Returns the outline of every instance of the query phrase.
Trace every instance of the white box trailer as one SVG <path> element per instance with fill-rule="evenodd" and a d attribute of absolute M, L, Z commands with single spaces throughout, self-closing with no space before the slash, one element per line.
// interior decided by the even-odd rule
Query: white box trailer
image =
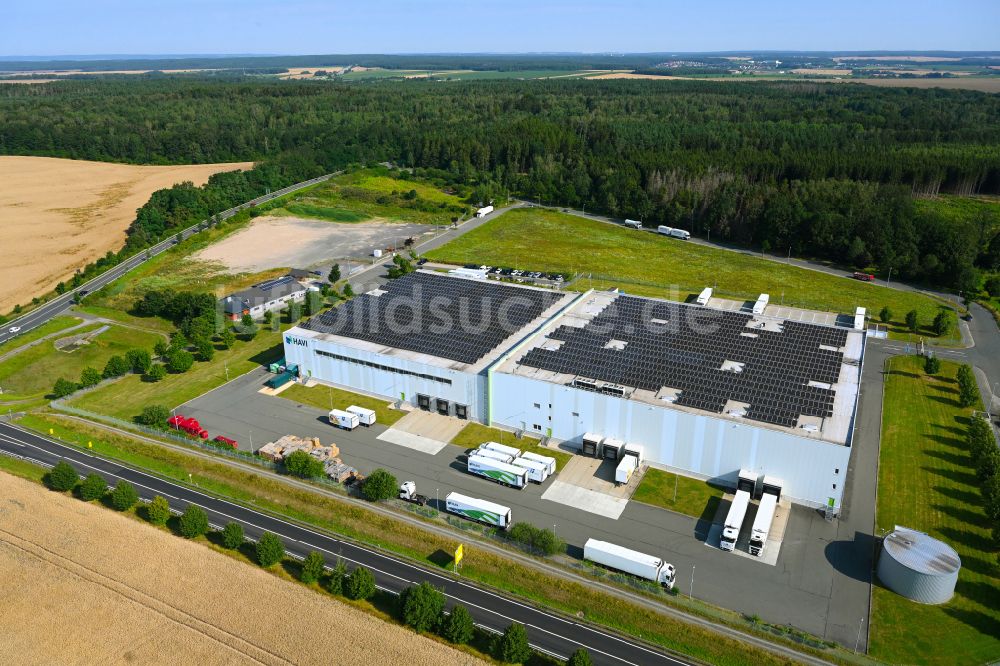
<path fill-rule="evenodd" d="M 632 455 L 625 455 L 617 467 L 615 473 L 615 480 L 616 484 L 621 485 L 627 484 L 631 480 L 632 476 L 638 467 L 638 459 Z"/>
<path fill-rule="evenodd" d="M 753 314 L 763 314 L 764 311 L 769 301 L 769 294 L 763 292 L 759 297 L 754 305 L 752 310 Z"/>
<path fill-rule="evenodd" d="M 526 470 L 528 480 L 538 483 L 542 483 L 548 478 L 548 466 L 543 463 L 522 457 L 518 457 L 509 462 L 514 466 L 522 468 Z"/>
<path fill-rule="evenodd" d="M 485 217 L 494 211 L 494 206 L 489 205 L 484 207 L 477 209 L 475 216 L 479 218 Z"/>
<path fill-rule="evenodd" d="M 511 456 L 511 458 L 519 457 L 521 453 L 520 449 L 495 442 L 489 441 L 491 442 L 486 442 L 480 445 L 480 449 L 486 449 L 502 453 Z"/>
<path fill-rule="evenodd" d="M 856 308 L 854 319 L 854 324 L 853 328 L 856 330 L 864 330 L 865 326 L 866 308 L 860 306 Z"/>
<path fill-rule="evenodd" d="M 481 447 L 481 448 L 475 450 L 469 454 L 488 458 L 506 463 L 511 463 L 514 457 L 503 452 L 486 449 Z"/>
<path fill-rule="evenodd" d="M 673 228 L 665 225 L 659 225 L 656 230 L 658 234 L 666 235 L 667 236 L 671 236 Z"/>
<path fill-rule="evenodd" d="M 359 425 L 360 419 L 358 415 L 347 411 L 334 409 L 329 412 L 328 417 L 331 424 L 346 430 L 352 430 Z"/>
<path fill-rule="evenodd" d="M 749 492 L 745 490 L 737 490 L 726 518 L 720 543 L 720 548 L 725 551 L 734 551 L 750 502 L 751 496 Z"/>
<path fill-rule="evenodd" d="M 467 468 L 469 472 L 489 479 L 501 484 L 516 488 L 523 488 L 527 483 L 527 470 L 513 465 L 481 456 L 469 455 L 467 463 Z"/>
<path fill-rule="evenodd" d="M 712 297 L 713 289 L 709 287 L 704 288 L 697 298 L 696 302 L 700 305 L 707 305 L 709 301 Z"/>
<path fill-rule="evenodd" d="M 555 473 L 557 468 L 557 460 L 553 457 L 545 456 L 531 452 L 523 452 L 520 457 L 524 459 L 535 461 L 546 465 L 548 475 L 551 475 Z"/>
<path fill-rule="evenodd" d="M 762 495 L 756 516 L 753 523 L 750 540 L 749 550 L 750 554 L 759 557 L 763 555 L 765 549 L 768 536 L 774 517 L 776 511 L 778 496 L 768 493 Z"/>
<path fill-rule="evenodd" d="M 635 229 L 639 229 L 642 227 L 642 223 L 640 221 L 629 219 L 624 219 L 624 225 L 631 228 Z"/>
<path fill-rule="evenodd" d="M 512 521 L 511 510 L 507 507 L 495 503 L 466 496 L 455 492 L 446 494 L 446 511 L 487 525 L 498 527 L 505 530 L 509 529 Z"/>
<path fill-rule="evenodd" d="M 355 414 L 359 417 L 360 425 L 369 426 L 376 424 L 376 411 L 358 406 L 354 405 L 347 407 L 346 411 Z"/>
<path fill-rule="evenodd" d="M 661 584 L 669 590 L 673 588 L 675 580 L 675 567 L 660 558 L 635 551 L 607 542 L 600 541 L 591 538 L 586 541 L 584 547 L 584 559 L 601 565 Z"/>
<path fill-rule="evenodd" d="M 669 236 L 676 238 L 684 240 L 690 240 L 690 233 L 685 230 L 676 228 L 672 228 Z"/>

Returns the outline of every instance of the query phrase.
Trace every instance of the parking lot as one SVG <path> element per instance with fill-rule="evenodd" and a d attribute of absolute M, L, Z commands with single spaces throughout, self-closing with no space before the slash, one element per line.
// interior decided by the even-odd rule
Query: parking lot
<path fill-rule="evenodd" d="M 580 557 L 585 539 L 593 537 L 664 557 L 678 568 L 678 591 L 778 624 L 790 624 L 805 631 L 854 646 L 859 618 L 867 616 L 867 587 L 850 568 L 859 541 L 840 539 L 838 521 L 828 522 L 815 511 L 796 506 L 790 508 L 776 566 L 706 546 L 713 523 L 622 498 L 617 504 L 604 492 L 609 507 L 615 504 L 618 512 L 597 506 L 579 507 L 591 496 L 580 490 L 601 491 L 601 487 L 584 488 L 572 472 L 564 477 L 558 473 L 541 485 L 533 483 L 518 491 L 469 474 L 465 468 L 465 449 L 450 445 L 436 447 L 436 453 L 392 442 L 384 425 L 346 431 L 330 427 L 324 411 L 289 400 L 257 393 L 270 374 L 258 369 L 180 407 L 177 412 L 197 418 L 205 427 L 238 440 L 242 449 L 256 448 L 285 434 L 320 437 L 323 443 L 336 442 L 346 463 L 366 474 L 382 466 L 402 480 L 412 480 L 437 508 L 443 508 L 443 498 L 451 490 L 510 506 L 515 521 L 526 521 L 540 527 L 550 527 L 569 544 L 569 554 Z"/>

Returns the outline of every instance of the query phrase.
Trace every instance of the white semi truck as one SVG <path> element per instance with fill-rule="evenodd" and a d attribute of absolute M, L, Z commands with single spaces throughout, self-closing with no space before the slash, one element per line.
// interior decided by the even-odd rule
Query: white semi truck
<path fill-rule="evenodd" d="M 527 470 L 510 464 L 473 454 L 468 457 L 467 468 L 470 473 L 482 476 L 501 484 L 516 488 L 524 488 L 527 484 Z"/>
<path fill-rule="evenodd" d="M 584 559 L 601 565 L 661 584 L 669 590 L 673 588 L 675 581 L 675 567 L 660 558 L 635 551 L 607 542 L 600 541 L 591 538 L 587 540 L 584 546 Z"/>
<path fill-rule="evenodd" d="M 331 424 L 343 429 L 352 430 L 358 426 L 360 422 L 360 418 L 357 414 L 341 410 L 334 409 L 329 412 L 328 417 Z"/>
<path fill-rule="evenodd" d="M 416 486 L 414 481 L 407 481 L 400 485 L 398 497 L 402 500 L 421 506 L 423 506 L 429 502 L 427 497 L 416 492 Z"/>
<path fill-rule="evenodd" d="M 521 454 L 521 458 L 545 464 L 547 468 L 547 472 L 550 476 L 555 473 L 557 468 L 557 460 L 553 457 L 545 456 L 531 452 L 526 452 Z"/>
<path fill-rule="evenodd" d="M 490 205 L 477 209 L 474 217 L 481 218 L 485 217 L 494 211 L 494 206 Z"/>
<path fill-rule="evenodd" d="M 642 225 L 640 221 L 629 219 L 625 219 L 623 224 L 627 227 L 635 229 L 641 229 Z"/>
<path fill-rule="evenodd" d="M 690 234 L 688 231 L 663 225 L 657 226 L 657 233 L 667 236 L 684 240 L 690 240 Z"/>
<path fill-rule="evenodd" d="M 510 464 L 526 470 L 528 480 L 538 483 L 543 483 L 548 477 L 548 468 L 546 464 L 522 457 L 519 457 L 512 460 Z"/>
<path fill-rule="evenodd" d="M 741 469 L 738 476 L 738 483 L 736 492 L 725 521 L 722 536 L 720 542 L 720 549 L 727 551 L 734 551 L 756 484 L 757 476 L 752 472 Z"/>
<path fill-rule="evenodd" d="M 359 419 L 360 424 L 367 427 L 376 424 L 376 411 L 358 406 L 353 405 L 348 407 L 345 411 L 357 415 Z"/>
<path fill-rule="evenodd" d="M 773 522 L 780 496 L 781 481 L 772 477 L 765 476 L 763 480 L 763 492 L 755 519 L 752 528 L 749 549 L 751 555 L 762 556 L 765 550 L 768 536 Z"/>
<path fill-rule="evenodd" d="M 452 491 L 446 497 L 446 511 L 487 525 L 498 527 L 502 529 L 509 529 L 512 522 L 511 510 L 507 507 L 491 502 L 462 495 Z"/>

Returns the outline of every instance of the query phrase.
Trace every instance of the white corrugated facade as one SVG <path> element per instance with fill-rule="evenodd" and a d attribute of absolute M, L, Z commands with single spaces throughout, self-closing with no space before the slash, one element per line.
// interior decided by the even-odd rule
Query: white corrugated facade
<path fill-rule="evenodd" d="M 583 433 L 592 432 L 644 447 L 645 461 L 655 466 L 673 468 L 685 474 L 735 485 L 739 468 L 746 468 L 758 473 L 776 476 L 784 480 L 783 495 L 794 502 L 814 507 L 826 507 L 831 497 L 836 507 L 840 506 L 850 452 L 850 447 L 754 425 L 751 421 L 722 418 L 666 406 L 662 407 L 512 374 L 498 373 L 492 375 L 490 419 L 492 423 L 552 437 L 579 445 Z"/>

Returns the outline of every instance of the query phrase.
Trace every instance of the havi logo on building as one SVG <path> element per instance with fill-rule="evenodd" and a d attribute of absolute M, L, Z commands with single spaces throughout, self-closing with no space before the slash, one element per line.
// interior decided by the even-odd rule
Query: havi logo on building
<path fill-rule="evenodd" d="M 286 336 L 285 339 L 286 344 L 292 345 L 296 345 L 306 347 L 308 346 L 308 340 L 297 339 L 290 336 Z"/>

